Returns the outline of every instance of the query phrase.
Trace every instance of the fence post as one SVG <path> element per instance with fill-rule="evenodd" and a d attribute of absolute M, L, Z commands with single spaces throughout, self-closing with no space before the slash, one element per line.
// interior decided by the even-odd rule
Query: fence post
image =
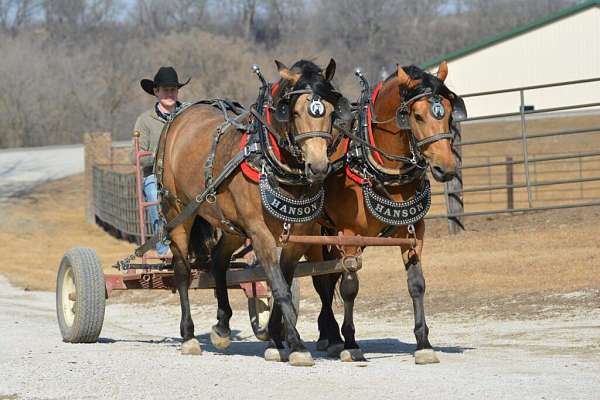
<path fill-rule="evenodd" d="M 583 177 L 583 173 L 582 158 L 580 157 L 578 158 L 579 172 L 579 178 L 582 179 Z M 584 200 L 584 193 L 583 182 L 580 182 L 580 199 Z"/>
<path fill-rule="evenodd" d="M 513 158 L 510 156 L 506 156 L 506 174 L 507 196 L 507 209 L 511 210 L 514 209 L 514 197 L 513 178 Z"/>
<path fill-rule="evenodd" d="M 521 129 L 523 151 L 524 167 L 525 177 L 527 190 L 528 200 L 528 207 L 531 208 L 533 207 L 529 170 L 528 155 L 528 148 L 526 128 L 525 113 L 524 91 L 522 88 L 520 91 L 520 107 Z"/>
<path fill-rule="evenodd" d="M 108 163 L 111 159 L 111 152 L 112 140 L 110 131 L 101 133 L 84 133 L 84 188 L 86 201 L 85 206 L 85 217 L 87 223 L 95 224 L 95 210 L 93 184 L 93 166 L 96 164 Z"/>
<path fill-rule="evenodd" d="M 451 126 L 451 128 L 454 132 L 454 139 L 452 149 L 456 163 L 456 177 L 450 181 L 444 184 L 444 189 L 446 196 L 447 211 L 448 219 L 448 228 L 449 234 L 457 234 L 464 231 L 463 218 L 460 214 L 464 213 L 463 194 L 462 167 L 461 135 L 460 123 L 456 123 L 455 126 Z M 453 215 L 458 215 L 460 216 L 451 216 Z"/>

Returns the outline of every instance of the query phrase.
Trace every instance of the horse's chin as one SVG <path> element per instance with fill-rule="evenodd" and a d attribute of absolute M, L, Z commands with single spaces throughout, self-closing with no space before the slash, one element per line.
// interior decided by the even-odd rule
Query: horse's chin
<path fill-rule="evenodd" d="M 327 173 L 320 173 L 316 174 L 307 172 L 306 174 L 308 182 L 311 184 L 319 184 L 323 183 L 327 175 Z"/>

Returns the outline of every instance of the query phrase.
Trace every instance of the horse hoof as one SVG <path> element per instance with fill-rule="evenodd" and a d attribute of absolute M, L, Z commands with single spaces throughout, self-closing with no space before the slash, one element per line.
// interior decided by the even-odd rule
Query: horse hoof
<path fill-rule="evenodd" d="M 184 342 L 181 347 L 181 354 L 184 355 L 201 355 L 202 353 L 202 349 L 197 339 L 193 338 Z"/>
<path fill-rule="evenodd" d="M 289 356 L 289 361 L 290 365 L 295 366 L 314 366 L 314 361 L 310 353 L 308 352 L 301 352 L 295 351 L 297 352 L 292 352 Z"/>
<path fill-rule="evenodd" d="M 342 343 L 338 343 L 332 345 L 327 348 L 327 356 L 330 358 L 338 358 L 340 357 L 340 353 L 344 350 L 344 344 Z"/>
<path fill-rule="evenodd" d="M 319 351 L 326 351 L 329 343 L 327 339 L 323 339 L 316 342 L 316 350 Z"/>
<path fill-rule="evenodd" d="M 228 348 L 231 344 L 231 340 L 229 336 L 223 336 L 219 335 L 218 331 L 213 327 L 210 334 L 210 340 L 214 347 L 220 350 L 224 350 Z"/>
<path fill-rule="evenodd" d="M 421 365 L 438 363 L 440 362 L 434 350 L 432 349 L 423 349 L 415 352 L 414 357 L 415 355 L 415 364 Z"/>
<path fill-rule="evenodd" d="M 344 349 L 340 354 L 340 358 L 342 362 L 349 362 L 366 361 L 366 359 L 363 354 L 362 350 L 360 348 L 356 349 Z"/>
<path fill-rule="evenodd" d="M 266 328 L 255 333 L 255 336 L 258 340 L 263 341 L 265 342 L 270 340 L 270 336 Z"/>
<path fill-rule="evenodd" d="M 287 361 L 286 353 L 284 349 L 279 349 L 271 347 L 270 347 L 265 350 L 264 357 L 266 361 L 278 362 L 282 362 Z"/>

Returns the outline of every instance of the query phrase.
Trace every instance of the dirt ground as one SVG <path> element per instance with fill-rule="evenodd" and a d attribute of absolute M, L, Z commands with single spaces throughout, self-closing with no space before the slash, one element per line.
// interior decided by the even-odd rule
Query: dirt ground
<path fill-rule="evenodd" d="M 315 350 L 317 334 L 315 316 L 301 312 L 297 327 L 316 363 L 311 369 L 263 361 L 264 343 L 257 341 L 252 334 L 246 313 L 235 312 L 232 321 L 233 344 L 224 352 L 211 346 L 207 333 L 214 321 L 214 305 L 193 305 L 192 310 L 197 336 L 204 350 L 202 356 L 183 356 L 178 353 L 182 342 L 178 336 L 179 308 L 177 304 L 108 304 L 100 340 L 93 344 L 62 343 L 57 327 L 53 292 L 26 292 L 8 285 L 0 276 L 0 399 L 191 399 L 323 399 L 342 398 L 346 400 L 417 398 L 446 399 L 597 399 L 600 385 L 600 311 L 578 308 L 573 315 L 564 314 L 532 320 L 527 318 L 509 319 L 484 318 L 457 312 L 432 315 L 429 321 L 430 337 L 440 360 L 439 364 L 415 365 L 412 354 L 415 350 L 411 313 L 395 313 L 375 318 L 368 313 L 359 313 L 355 319 L 358 342 L 367 357 L 367 362 L 343 363 Z M 585 299 L 588 294 L 577 293 L 576 298 Z M 306 310 L 306 302 L 302 301 L 300 307 Z"/>
<path fill-rule="evenodd" d="M 460 235 L 448 236 L 445 220 L 428 220 L 423 266 L 427 282 L 427 313 L 442 313 L 459 310 L 488 314 L 518 315 L 521 311 L 537 315 L 541 312 L 578 305 L 583 301 L 593 308 L 600 306 L 600 207 L 484 217 L 471 217 L 466 220 L 467 231 Z M 0 266 L 0 274 L 6 276 L 13 285 L 31 290 L 54 290 L 56 272 L 63 253 L 75 245 L 95 248 L 106 270 L 117 260 L 129 254 L 135 246 L 111 237 L 99 228 L 84 222 L 82 176 L 75 176 L 44 185 L 37 191 L 11 204 L 0 203 L 1 228 L 0 232 L 4 261 Z M 360 273 L 361 285 L 356 312 L 375 312 L 385 314 L 392 310 L 407 312 L 413 310 L 406 287 L 405 274 L 399 252 L 393 248 L 372 248 L 365 251 L 364 266 Z M 177 296 L 165 291 L 150 292 L 139 291 L 119 294 L 111 301 L 177 303 Z M 317 311 L 317 298 L 309 279 L 303 279 L 301 292 L 309 310 Z M 213 304 L 212 291 L 195 291 L 193 301 L 197 304 Z M 245 299 L 239 291 L 231 291 L 234 307 L 245 307 Z M 580 297 L 565 297 L 560 295 L 582 291 L 596 295 Z"/>

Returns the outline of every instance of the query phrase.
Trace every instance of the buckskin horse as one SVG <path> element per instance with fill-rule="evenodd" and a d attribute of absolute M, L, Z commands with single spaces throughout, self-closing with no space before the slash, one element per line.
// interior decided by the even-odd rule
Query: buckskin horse
<path fill-rule="evenodd" d="M 183 341 L 182 354 L 201 354 L 201 347 L 195 336 L 188 295 L 191 271 L 187 257 L 194 217 L 223 232 L 211 253 L 212 269 L 216 281 L 217 323 L 211 328 L 211 340 L 218 349 L 226 348 L 231 343 L 229 321 L 232 314 L 227 292 L 226 272 L 232 253 L 242 245 L 246 237 L 251 239 L 259 263 L 265 270 L 275 302 L 268 328 L 271 340 L 265 352 L 265 359 L 281 361 L 285 359 L 284 338 L 290 348 L 289 361 L 292 365 L 314 365 L 313 361 L 295 327 L 296 316 L 292 303 L 290 287 L 297 262 L 307 249 L 306 245 L 289 245 L 282 249 L 278 243 L 280 233 L 292 231 L 304 234 L 320 234 L 316 221 L 324 202 L 322 183 L 329 169 L 329 156 L 338 142 L 334 120 L 352 119 L 348 103 L 330 84 L 336 70 L 333 58 L 324 72 L 312 62 L 303 60 L 297 62 L 290 68 L 276 60 L 281 79 L 273 85 L 267 85 L 259 71 L 255 69 L 264 84 L 257 103 L 249 112 L 235 118 L 228 117 L 227 112 L 205 105 L 193 105 L 176 117 L 163 135 L 162 158 L 163 205 L 166 217 L 170 224 L 177 218 L 186 220 L 181 224 L 169 228 L 174 264 L 175 285 L 179 293 L 182 313 L 180 328 Z M 181 217 L 187 206 L 194 201 L 198 203 L 192 215 Z"/>
<path fill-rule="evenodd" d="M 382 82 L 370 93 L 368 84 L 359 72 L 363 85 L 358 122 L 333 157 L 334 172 L 325 180 L 327 195 L 323 225 L 330 232 L 346 235 L 405 237 L 415 239 L 413 246 L 401 246 L 402 257 L 407 273 L 408 289 L 413 302 L 415 323 L 414 332 L 417 343 L 415 358 L 417 364 L 435 363 L 439 361 L 429 341 L 423 301 L 425 290 L 425 281 L 420 262 L 423 247 L 425 224 L 423 218 L 430 206 L 430 188 L 426 173 L 428 165 L 435 180 L 442 182 L 452 179 L 455 175 L 456 165 L 451 146 L 452 112 L 466 112 L 463 101 L 443 84 L 448 72 L 447 63 L 440 64 L 436 77 L 414 66 L 398 67 L 396 72 Z M 355 340 L 355 328 L 353 322 L 353 307 L 359 288 L 357 273 L 361 266 L 361 247 L 344 246 L 338 250 L 314 246 L 308 255 L 310 261 L 343 257 L 344 273 L 313 277 L 313 283 L 322 301 L 322 307 L 318 320 L 320 334 L 316 349 L 327 350 L 329 356 L 340 356 L 343 362 L 364 360 L 364 355 Z M 340 293 L 344 303 L 344 319 L 341 330 L 345 340 L 343 341 L 332 308 L 335 285 L 341 276 Z"/>

